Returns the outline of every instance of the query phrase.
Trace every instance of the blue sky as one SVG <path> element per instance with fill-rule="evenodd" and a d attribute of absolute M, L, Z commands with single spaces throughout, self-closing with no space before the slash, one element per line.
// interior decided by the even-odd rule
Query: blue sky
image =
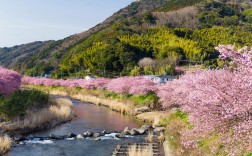
<path fill-rule="evenodd" d="M 78 33 L 86 30 L 105 20 L 107 18 L 120 9 L 128 5 L 135 0 L 0 0 L 0 47 L 7 47 L 31 42 L 36 41 L 53 40 L 62 39 L 70 35 Z"/>

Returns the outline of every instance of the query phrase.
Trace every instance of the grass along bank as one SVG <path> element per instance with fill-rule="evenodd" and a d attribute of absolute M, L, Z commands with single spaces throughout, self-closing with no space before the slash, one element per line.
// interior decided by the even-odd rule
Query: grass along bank
<path fill-rule="evenodd" d="M 0 116 L 1 120 L 5 121 L 9 121 L 14 120 L 19 118 L 21 119 L 25 116 L 28 111 L 35 111 L 48 106 L 49 104 L 49 95 L 40 91 L 36 90 L 18 90 L 7 96 L 5 95 L 0 95 Z"/>
<path fill-rule="evenodd" d="M 21 135 L 28 134 L 32 132 L 53 127 L 57 125 L 71 120 L 72 116 L 72 107 L 73 107 L 72 103 L 69 99 L 50 96 L 43 92 L 36 90 L 18 90 L 8 95 L 0 95 L 0 155 L 6 153 L 11 147 L 12 141 L 10 137 L 13 137 L 17 135 Z"/>
<path fill-rule="evenodd" d="M 0 155 L 2 155 L 8 151 L 11 147 L 12 141 L 8 136 L 0 136 Z"/>
<path fill-rule="evenodd" d="M 112 93 L 106 90 L 92 89 L 72 88 L 58 87 L 38 86 L 34 86 L 28 85 L 24 87 L 26 87 L 32 89 L 36 89 L 45 92 L 49 94 L 63 96 L 69 96 L 75 99 L 87 102 L 93 103 L 98 105 L 102 105 L 108 107 L 113 110 L 123 113 L 128 114 L 134 114 L 134 109 L 137 108 L 141 107 L 146 106 L 150 107 L 153 110 L 157 110 L 161 108 L 158 103 L 158 99 L 156 95 L 152 94 L 142 95 L 135 96 L 137 95 L 123 94 L 117 94 L 113 92 Z"/>
<path fill-rule="evenodd" d="M 72 108 L 73 106 L 71 101 L 65 98 L 50 97 L 47 106 L 43 108 L 36 110 L 27 110 L 25 115 L 23 119 L 17 118 L 17 119 L 6 122 L 1 123 L 0 125 L 2 129 L 3 132 L 11 132 L 15 134 L 27 134 L 31 132 L 49 128 L 53 127 L 57 125 L 68 121 L 71 120 L 72 116 Z"/>

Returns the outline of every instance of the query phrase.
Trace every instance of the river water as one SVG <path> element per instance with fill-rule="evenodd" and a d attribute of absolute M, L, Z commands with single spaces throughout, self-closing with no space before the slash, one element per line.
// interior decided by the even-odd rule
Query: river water
<path fill-rule="evenodd" d="M 41 142 L 37 141 L 31 142 L 24 145 L 19 145 L 11 149 L 7 156 L 111 156 L 112 151 L 116 146 L 118 144 L 130 143 L 135 142 L 142 141 L 145 139 L 139 135 L 135 137 L 130 137 L 123 139 L 116 139 L 108 137 L 102 137 L 102 141 L 95 141 L 91 139 L 79 140 L 76 139 L 72 140 L 61 140 L 45 141 Z M 44 131 L 35 133 L 29 136 L 36 137 L 40 137 L 47 136 L 50 134 L 62 135 L 66 135 L 71 132 L 77 134 L 82 134 L 87 131 L 100 132 L 104 130 L 109 131 L 122 131 L 126 127 L 133 128 L 142 126 L 135 118 L 128 116 L 123 115 L 119 113 L 112 111 L 107 108 L 95 105 L 74 100 L 71 101 L 74 103 L 74 112 L 77 117 L 72 120 L 72 122 L 61 125 L 49 130 Z"/>

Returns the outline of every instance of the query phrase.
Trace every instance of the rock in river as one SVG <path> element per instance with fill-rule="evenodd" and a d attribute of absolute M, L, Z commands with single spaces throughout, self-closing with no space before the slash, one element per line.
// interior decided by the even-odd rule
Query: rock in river
<path fill-rule="evenodd" d="M 101 133 L 104 135 L 109 133 L 105 130 L 104 129 Z"/>
<path fill-rule="evenodd" d="M 98 137 L 98 138 L 93 139 L 96 141 L 100 141 L 102 139 Z"/>
<path fill-rule="evenodd" d="M 61 140 L 65 139 L 64 136 L 54 135 L 55 134 L 50 134 L 49 137 L 50 139 Z"/>
<path fill-rule="evenodd" d="M 93 137 L 96 138 L 100 137 L 100 134 L 99 133 L 95 133 L 94 132 Z"/>
<path fill-rule="evenodd" d="M 129 130 L 130 131 L 128 127 L 125 127 L 125 130 L 124 128 L 123 132 L 125 135 L 129 135 L 130 134 Z"/>
<path fill-rule="evenodd" d="M 129 131 L 130 135 L 138 135 L 139 133 L 136 128 L 134 128 Z"/>
<path fill-rule="evenodd" d="M 119 133 L 115 135 L 115 137 L 120 138 L 125 138 L 125 134 L 122 132 L 123 133 Z"/>
<path fill-rule="evenodd" d="M 88 131 L 84 133 L 84 137 L 92 137 L 94 133 L 89 131 Z"/>
<path fill-rule="evenodd" d="M 75 137 L 78 139 L 84 139 L 83 135 L 79 134 Z"/>
<path fill-rule="evenodd" d="M 67 138 L 72 138 L 76 137 L 76 134 L 70 133 L 67 135 Z"/>
<path fill-rule="evenodd" d="M 13 140 L 16 141 L 22 141 L 26 140 L 25 137 L 24 137 L 20 135 L 15 135 L 17 136 L 14 136 Z"/>
<path fill-rule="evenodd" d="M 135 130 L 137 131 L 140 135 L 141 135 L 145 134 L 146 130 L 140 128 Z"/>
<path fill-rule="evenodd" d="M 150 125 L 144 124 L 146 125 L 142 125 L 141 128 L 142 129 L 146 131 L 152 129 L 152 126 Z"/>

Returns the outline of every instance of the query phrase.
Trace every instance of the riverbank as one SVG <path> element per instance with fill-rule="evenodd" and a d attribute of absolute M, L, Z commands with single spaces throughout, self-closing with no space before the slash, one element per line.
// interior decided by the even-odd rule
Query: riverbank
<path fill-rule="evenodd" d="M 109 108 L 112 110 L 120 112 L 124 114 L 128 114 L 130 115 L 135 114 L 134 109 L 140 107 L 147 106 L 151 109 L 157 110 L 160 106 L 155 106 L 157 103 L 157 97 L 151 94 L 142 96 L 133 96 L 126 94 L 122 95 L 114 93 L 109 92 L 106 90 L 90 89 L 72 88 L 58 87 L 36 86 L 26 85 L 25 87 L 29 89 L 36 89 L 47 93 L 52 95 L 63 96 L 68 96 L 74 99 L 81 100 L 79 101 L 89 102 L 97 105 L 101 105 Z"/>
<path fill-rule="evenodd" d="M 108 96 L 108 92 L 105 90 L 90 90 L 75 88 L 54 87 L 40 86 L 31 86 L 29 85 L 24 87 L 35 89 L 45 92 L 52 95 L 63 96 L 68 96 L 74 99 L 86 102 L 89 102 L 97 105 L 101 105 L 107 107 L 112 110 L 116 111 L 133 116 L 135 116 L 137 119 L 147 123 L 152 124 L 153 127 L 161 127 L 163 128 L 167 126 L 166 117 L 167 119 L 168 115 L 173 113 L 163 111 L 159 111 L 158 108 L 153 108 L 153 106 L 157 106 L 157 100 L 149 99 L 148 100 L 144 99 L 141 101 L 139 106 L 139 99 L 136 98 L 138 97 L 133 97 L 127 98 L 123 96 L 115 95 L 117 96 Z M 167 140 L 163 143 L 165 151 L 168 156 L 172 155 L 172 153 L 170 147 L 169 139 L 166 135 Z M 138 109 L 143 107 L 147 107 L 150 109 L 137 112 L 135 111 Z"/>
<path fill-rule="evenodd" d="M 38 131 L 51 128 L 63 123 L 70 121 L 71 121 L 72 117 L 72 107 L 73 107 L 72 103 L 69 99 L 65 98 L 61 98 L 53 96 L 50 96 L 49 99 L 48 104 L 46 104 L 46 107 L 40 108 L 34 108 L 27 110 L 26 115 L 21 119 L 19 118 L 8 121 L 2 122 L 0 124 L 1 131 L 1 135 L 7 135 L 0 139 L 3 143 L 1 143 L 3 147 L 0 148 L 0 153 L 3 153 L 2 154 L 6 152 L 10 149 L 11 143 L 12 141 L 14 142 L 17 141 L 22 138 L 23 135 L 29 134 L 29 133 Z"/>
<path fill-rule="evenodd" d="M 183 155 L 187 154 L 198 155 L 203 155 L 208 152 L 208 147 L 214 142 L 211 140 L 206 140 L 203 145 L 201 149 L 197 148 L 185 148 L 182 144 L 181 138 L 181 134 L 191 129 L 192 125 L 189 121 L 189 115 L 175 108 L 168 111 L 162 111 L 161 107 L 157 99 L 153 98 L 144 97 L 124 95 L 117 94 L 108 92 L 107 90 L 98 90 L 75 88 L 56 87 L 40 86 L 35 86 L 27 85 L 26 88 L 35 89 L 45 92 L 49 94 L 60 96 L 67 96 L 81 101 L 93 103 L 93 104 L 105 106 L 112 110 L 120 112 L 128 115 L 133 116 L 142 121 L 152 124 L 153 127 L 160 127 L 165 128 L 165 136 L 166 140 L 164 143 L 164 148 L 167 156 L 174 155 Z M 139 109 L 140 111 L 135 112 Z"/>
<path fill-rule="evenodd" d="M 60 98 L 52 96 L 49 98 L 49 102 L 48 106 L 39 110 L 33 109 L 35 110 L 29 110 L 25 116 L 23 120 L 19 119 L 13 120 L 8 122 L 4 122 L 0 124 L 3 133 L 7 133 L 11 136 L 19 134 L 20 135 L 24 135 L 36 131 L 53 127 L 57 125 L 71 120 L 72 116 L 72 108 L 73 106 L 71 101 L 66 98 Z"/>

